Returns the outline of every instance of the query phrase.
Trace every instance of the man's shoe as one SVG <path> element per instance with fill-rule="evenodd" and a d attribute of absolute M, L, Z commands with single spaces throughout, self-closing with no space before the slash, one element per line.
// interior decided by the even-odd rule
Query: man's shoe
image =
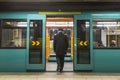
<path fill-rule="evenodd" d="M 64 71 L 60 69 L 59 72 L 63 72 Z"/>

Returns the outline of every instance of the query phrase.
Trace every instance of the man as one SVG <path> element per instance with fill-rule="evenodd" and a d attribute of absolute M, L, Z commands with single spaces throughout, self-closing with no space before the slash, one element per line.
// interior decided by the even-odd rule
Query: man
<path fill-rule="evenodd" d="M 57 71 L 62 72 L 64 65 L 64 59 L 66 52 L 67 54 L 68 42 L 68 37 L 67 36 L 63 34 L 63 30 L 61 29 L 59 29 L 58 34 L 54 36 L 54 44 L 53 42 L 54 46 L 54 52 L 56 53 L 57 67 Z"/>

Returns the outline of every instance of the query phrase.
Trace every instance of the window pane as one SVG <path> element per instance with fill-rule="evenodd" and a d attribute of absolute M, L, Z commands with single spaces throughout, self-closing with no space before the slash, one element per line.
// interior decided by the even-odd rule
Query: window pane
<path fill-rule="evenodd" d="M 120 47 L 120 27 L 118 26 L 120 26 L 119 22 L 120 24 L 119 20 L 116 20 L 112 19 L 110 20 L 94 20 L 93 23 L 93 30 L 94 44 L 94 48 L 116 48 Z"/>
<path fill-rule="evenodd" d="M 8 48 L 12 47 L 17 48 L 22 47 L 26 47 L 26 30 L 27 24 L 26 20 L 24 20 L 10 19 L 9 20 L 7 19 L 1 21 L 1 26 L 2 30 L 1 37 L 2 38 L 1 41 L 1 47 Z"/>
<path fill-rule="evenodd" d="M 89 29 L 90 31 L 89 26 L 89 20 L 77 20 L 77 63 L 80 64 L 89 64 L 90 62 L 90 49 L 89 40 L 90 42 L 89 36 L 90 34 Z"/>
<path fill-rule="evenodd" d="M 42 20 L 30 20 L 30 48 L 29 59 L 29 63 L 32 64 L 41 64 L 42 62 Z"/>

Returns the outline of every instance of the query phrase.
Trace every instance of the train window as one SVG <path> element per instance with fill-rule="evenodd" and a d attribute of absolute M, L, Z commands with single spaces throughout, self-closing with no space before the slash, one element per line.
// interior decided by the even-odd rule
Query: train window
<path fill-rule="evenodd" d="M 27 22 L 26 21 L 28 20 L 18 19 L 2 19 L 1 22 L 1 29 L 0 27 L 1 33 L 1 43 L 0 47 L 3 48 L 25 48 L 26 46 L 26 36 Z"/>
<path fill-rule="evenodd" d="M 41 64 L 42 62 L 42 20 L 30 20 L 30 44 L 29 57 L 29 63 L 32 64 Z"/>
<path fill-rule="evenodd" d="M 119 48 L 120 46 L 120 24 L 119 20 L 111 19 L 112 20 L 108 19 L 110 20 L 93 20 L 93 42 L 94 48 Z"/>
<path fill-rule="evenodd" d="M 90 64 L 90 48 L 89 41 L 90 43 L 89 35 L 90 37 L 90 33 L 89 29 L 90 31 L 89 25 L 90 21 L 88 20 L 77 20 L 77 63 L 80 64 Z"/>

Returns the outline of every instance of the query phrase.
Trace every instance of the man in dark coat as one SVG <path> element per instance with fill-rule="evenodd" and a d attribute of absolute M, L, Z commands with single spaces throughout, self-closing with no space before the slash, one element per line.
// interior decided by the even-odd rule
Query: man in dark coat
<path fill-rule="evenodd" d="M 67 54 L 68 42 L 68 37 L 67 36 L 63 34 L 63 30 L 61 29 L 59 29 L 58 34 L 54 36 L 54 44 L 53 42 L 54 46 L 54 51 L 56 55 L 57 65 L 57 71 L 62 72 L 64 65 L 64 59 L 66 52 Z"/>

